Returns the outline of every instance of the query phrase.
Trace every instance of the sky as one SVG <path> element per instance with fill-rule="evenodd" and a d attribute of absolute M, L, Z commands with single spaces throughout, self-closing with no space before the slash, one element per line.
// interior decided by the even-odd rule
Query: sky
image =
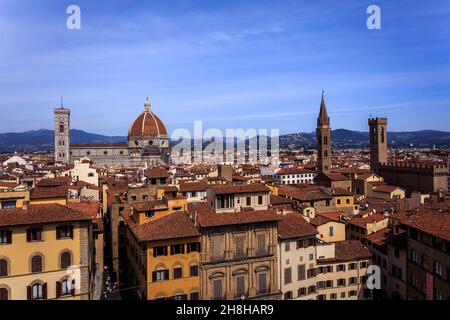
<path fill-rule="evenodd" d="M 192 131 L 194 120 L 203 120 L 203 128 L 231 129 L 236 128 L 279 129 L 281 133 L 310 132 L 314 130 L 323 89 L 332 127 L 367 131 L 367 118 L 371 116 L 388 116 L 390 131 L 412 131 L 425 129 L 450 130 L 450 0 L 341 1 L 284 1 L 180 0 L 154 1 L 0 0 L 0 132 L 16 132 L 44 128 L 53 129 L 53 108 L 60 106 L 60 96 L 64 96 L 64 105 L 71 109 L 71 127 L 95 133 L 110 135 L 125 135 L 132 122 L 143 110 L 146 96 L 150 98 L 153 112 L 161 118 L 170 132 L 181 127 Z M 381 8 L 381 30 L 369 30 L 365 24 L 369 14 L 365 11 L 373 3 Z M 81 12 L 81 30 L 69 30 L 66 25 L 68 5 L 79 5 Z"/>

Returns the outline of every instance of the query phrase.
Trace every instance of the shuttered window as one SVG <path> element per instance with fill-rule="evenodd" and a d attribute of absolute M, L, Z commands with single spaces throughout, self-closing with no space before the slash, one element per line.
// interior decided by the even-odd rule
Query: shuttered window
<path fill-rule="evenodd" d="M 198 276 L 198 265 L 192 265 L 194 266 L 190 266 L 190 275 L 191 277 Z"/>
<path fill-rule="evenodd" d="M 238 236 L 235 238 L 236 252 L 236 257 L 242 257 L 245 255 L 244 246 L 245 237 L 243 236 Z"/>
<path fill-rule="evenodd" d="M 223 259 L 223 256 L 221 238 L 219 237 L 215 237 L 212 239 L 213 255 L 213 260 L 216 260 Z"/>
<path fill-rule="evenodd" d="M 0 277 L 3 277 L 8 275 L 8 261 L 5 259 L 0 259 Z"/>
<path fill-rule="evenodd" d="M 299 281 L 307 279 L 306 278 L 306 267 L 303 263 L 302 265 L 298 265 L 298 279 Z"/>
<path fill-rule="evenodd" d="M 65 269 L 69 267 L 71 264 L 71 254 L 69 252 L 65 252 L 61 254 L 61 259 L 60 263 L 61 265 L 61 269 Z"/>
<path fill-rule="evenodd" d="M 4 288 L 0 288 L 0 301 L 5 301 L 9 299 L 8 289 Z"/>
<path fill-rule="evenodd" d="M 8 230 L 4 230 L 0 231 L 0 245 L 5 244 L 11 244 L 12 242 L 12 232 Z"/>
<path fill-rule="evenodd" d="M 258 255 L 263 255 L 267 253 L 266 246 L 266 238 L 265 234 L 259 234 L 257 238 L 258 240 Z"/>
<path fill-rule="evenodd" d="M 243 296 L 245 296 L 246 291 L 245 288 L 245 276 L 239 276 L 237 277 L 236 278 L 236 297 L 239 298 Z"/>
<path fill-rule="evenodd" d="M 176 267 L 178 268 L 174 268 L 173 273 L 174 279 L 178 279 L 183 277 L 183 275 L 182 268 L 180 267 Z"/>
<path fill-rule="evenodd" d="M 263 294 L 267 293 L 267 284 L 266 273 L 259 273 L 258 276 L 258 294 Z"/>
<path fill-rule="evenodd" d="M 43 267 L 42 258 L 40 255 L 36 255 L 32 257 L 31 262 L 31 272 L 34 273 L 38 272 L 42 272 Z"/>
<path fill-rule="evenodd" d="M 214 300 L 221 300 L 223 299 L 222 294 L 222 280 L 220 279 L 213 281 L 213 286 Z"/>
<path fill-rule="evenodd" d="M 32 228 L 27 230 L 27 242 L 40 241 L 42 241 L 43 240 L 42 235 L 43 228 Z"/>
<path fill-rule="evenodd" d="M 58 226 L 56 229 L 57 240 L 58 239 L 73 239 L 73 226 L 71 225 L 66 225 L 62 226 Z"/>
<path fill-rule="evenodd" d="M 153 282 L 158 281 L 169 280 L 169 270 L 156 270 L 158 271 L 153 271 L 152 276 L 152 280 Z"/>

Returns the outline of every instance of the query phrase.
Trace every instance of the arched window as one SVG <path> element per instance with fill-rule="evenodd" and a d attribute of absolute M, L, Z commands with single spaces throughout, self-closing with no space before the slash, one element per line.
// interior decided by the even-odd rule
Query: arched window
<path fill-rule="evenodd" d="M 62 252 L 60 259 L 61 269 L 65 269 L 69 267 L 71 264 L 71 256 L 70 252 L 64 252 L 63 254 Z"/>
<path fill-rule="evenodd" d="M 40 255 L 36 255 L 32 257 L 31 262 L 31 272 L 33 273 L 38 272 L 42 272 L 43 267 L 41 266 L 43 265 L 42 261 L 42 257 Z"/>
<path fill-rule="evenodd" d="M 5 301 L 9 299 L 9 293 L 7 288 L 0 288 L 0 301 Z"/>
<path fill-rule="evenodd" d="M 372 138 L 375 143 L 377 140 L 377 130 L 374 126 L 372 129 Z"/>
<path fill-rule="evenodd" d="M 36 300 L 43 299 L 43 288 L 42 284 L 38 283 L 35 283 L 31 288 L 31 298 L 32 300 Z"/>
<path fill-rule="evenodd" d="M 383 137 L 385 136 L 384 127 L 381 127 L 381 143 L 384 143 L 385 138 Z"/>
<path fill-rule="evenodd" d="M 149 145 L 153 145 L 153 141 L 151 139 L 149 142 Z"/>
<path fill-rule="evenodd" d="M 0 277 L 3 277 L 8 275 L 8 261 L 5 259 L 0 259 Z"/>
<path fill-rule="evenodd" d="M 60 133 L 64 133 L 65 130 L 64 125 L 65 124 L 61 123 L 59 125 L 59 129 Z"/>
<path fill-rule="evenodd" d="M 328 152 L 326 149 L 324 152 L 324 158 L 327 158 L 328 156 Z"/>
<path fill-rule="evenodd" d="M 325 134 L 324 139 L 324 145 L 328 145 L 328 138 Z"/>

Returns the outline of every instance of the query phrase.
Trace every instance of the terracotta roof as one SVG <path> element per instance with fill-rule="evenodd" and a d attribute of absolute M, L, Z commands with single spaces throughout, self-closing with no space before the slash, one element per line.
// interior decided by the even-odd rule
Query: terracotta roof
<path fill-rule="evenodd" d="M 32 190 L 30 195 L 30 199 L 36 199 L 55 198 L 63 198 L 67 197 L 68 192 L 66 186 L 59 186 L 57 187 L 37 187 Z"/>
<path fill-rule="evenodd" d="M 332 211 L 330 212 L 316 212 L 316 216 L 320 216 L 328 218 L 330 220 L 332 220 L 338 222 L 342 222 L 340 219 L 341 216 L 349 216 L 351 215 L 347 212 L 341 211 Z"/>
<path fill-rule="evenodd" d="M 429 234 L 443 239 L 450 242 L 450 210 L 433 210 L 424 208 L 418 212 L 400 212 L 395 214 L 392 218 L 399 220 L 403 224 L 419 230 Z"/>
<path fill-rule="evenodd" d="M 208 187 L 207 183 L 203 181 L 193 181 L 191 182 L 180 182 L 180 187 L 179 185 L 180 191 L 180 192 L 184 192 L 201 191 L 206 191 L 206 190 Z"/>
<path fill-rule="evenodd" d="M 326 192 L 324 192 L 321 188 L 317 186 L 313 186 L 305 188 L 299 189 L 295 187 L 289 186 L 281 186 L 278 191 L 279 195 L 289 197 L 302 202 L 320 200 L 331 200 L 332 196 Z"/>
<path fill-rule="evenodd" d="M 389 218 L 380 213 L 372 213 L 374 214 L 370 214 L 366 217 L 356 217 L 349 221 L 348 223 L 351 224 L 358 226 L 362 228 L 366 228 L 366 225 L 374 222 L 378 222 Z"/>
<path fill-rule="evenodd" d="M 388 239 L 393 235 L 392 230 L 390 227 L 383 229 L 371 234 L 367 236 L 366 235 L 366 240 L 371 243 L 377 246 L 381 246 L 385 245 L 388 241 Z"/>
<path fill-rule="evenodd" d="M 297 213 L 288 213 L 284 215 L 280 215 L 281 219 L 278 223 L 278 234 L 279 238 L 284 239 L 298 238 L 317 234 L 317 230 L 304 219 L 301 214 Z"/>
<path fill-rule="evenodd" d="M 235 184 L 218 185 L 210 186 L 210 187 L 214 192 L 216 195 L 219 194 L 245 193 L 260 192 L 270 192 L 270 189 L 268 188 L 264 185 L 260 183 L 253 183 L 255 184 L 234 185 Z"/>
<path fill-rule="evenodd" d="M 147 169 L 146 174 L 147 178 L 165 178 L 169 177 L 169 173 L 168 172 L 165 168 L 158 167 L 155 167 Z"/>
<path fill-rule="evenodd" d="M 243 212 L 238 212 L 216 213 L 208 204 L 199 202 L 200 203 L 192 203 L 188 204 L 188 209 L 192 216 L 197 212 L 200 226 L 205 228 L 210 227 L 245 224 L 264 222 L 275 222 L 281 219 L 279 215 L 274 210 L 263 210 Z"/>
<path fill-rule="evenodd" d="M 333 173 L 352 174 L 358 174 L 362 175 L 367 174 L 373 174 L 370 170 L 357 168 L 353 167 L 343 167 L 345 168 L 334 169 L 330 171 Z"/>
<path fill-rule="evenodd" d="M 295 203 L 295 200 L 289 199 L 288 198 L 274 195 L 270 195 L 270 204 L 273 205 L 290 204 L 291 204 Z"/>
<path fill-rule="evenodd" d="M 327 223 L 331 222 L 332 220 L 327 217 L 319 215 L 316 214 L 315 218 L 311 218 L 310 220 L 310 224 L 316 227 L 320 226 Z"/>
<path fill-rule="evenodd" d="M 343 188 L 337 187 L 332 189 L 332 194 L 335 196 L 353 196 L 353 194 L 352 192 L 345 189 Z"/>
<path fill-rule="evenodd" d="M 355 179 L 357 180 L 365 180 L 375 175 L 373 172 L 368 172 L 364 173 L 360 175 Z"/>
<path fill-rule="evenodd" d="M 59 177 L 55 178 L 47 178 L 39 180 L 36 184 L 37 187 L 55 187 L 67 185 L 72 181 L 72 178 L 70 177 Z"/>
<path fill-rule="evenodd" d="M 152 221 L 147 222 L 138 226 L 131 218 L 130 213 L 124 212 L 122 215 L 133 233 L 139 241 L 152 241 L 183 238 L 199 236 L 200 234 L 195 225 L 186 212 L 177 211 Z"/>
<path fill-rule="evenodd" d="M 99 202 L 91 201 L 93 202 L 70 202 L 66 205 L 70 208 L 83 214 L 84 214 L 92 219 L 93 226 L 96 231 L 103 231 L 103 222 L 101 218 L 99 217 L 99 213 L 101 206 Z"/>
<path fill-rule="evenodd" d="M 321 173 L 315 177 L 318 179 L 322 179 L 325 178 L 330 180 L 333 181 L 344 181 L 349 180 L 351 179 L 347 177 L 341 173 Z"/>
<path fill-rule="evenodd" d="M 167 135 L 167 131 L 162 121 L 152 112 L 148 108 L 138 116 L 131 126 L 128 132 L 128 137 L 154 136 L 163 135 Z"/>
<path fill-rule="evenodd" d="M 402 188 L 395 186 L 383 184 L 384 185 L 375 186 L 377 187 L 373 188 L 373 191 L 384 193 L 390 193 L 398 189 L 404 190 Z"/>
<path fill-rule="evenodd" d="M 11 188 L 13 188 L 19 185 L 20 184 L 18 184 L 14 182 L 4 182 L 0 181 L 0 187 Z"/>
<path fill-rule="evenodd" d="M 13 226 L 33 224 L 38 224 L 62 222 L 77 221 L 89 220 L 91 219 L 88 215 L 81 213 L 66 206 L 57 204 L 35 204 L 29 206 L 28 209 L 19 208 L 11 209 L 0 209 L 0 226 L 4 227 L 9 226 Z"/>
<path fill-rule="evenodd" d="M 368 248 L 364 245 L 358 240 L 349 240 L 347 241 L 335 242 L 335 256 L 336 260 L 346 261 L 355 259 L 360 258 L 371 258 L 372 255 Z"/>
<path fill-rule="evenodd" d="M 158 209 L 166 209 L 167 207 L 167 203 L 165 200 L 161 199 L 161 200 L 148 201 L 140 203 L 133 204 L 132 207 L 138 212 L 143 212 Z"/>

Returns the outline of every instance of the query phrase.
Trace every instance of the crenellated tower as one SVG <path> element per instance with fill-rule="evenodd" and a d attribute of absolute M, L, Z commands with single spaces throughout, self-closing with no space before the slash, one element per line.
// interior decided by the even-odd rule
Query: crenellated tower
<path fill-rule="evenodd" d="M 65 163 L 65 164 L 69 163 L 70 159 L 70 110 L 63 107 L 63 103 L 61 101 L 61 107 L 54 109 L 54 121 L 55 143 L 55 162 Z"/>

